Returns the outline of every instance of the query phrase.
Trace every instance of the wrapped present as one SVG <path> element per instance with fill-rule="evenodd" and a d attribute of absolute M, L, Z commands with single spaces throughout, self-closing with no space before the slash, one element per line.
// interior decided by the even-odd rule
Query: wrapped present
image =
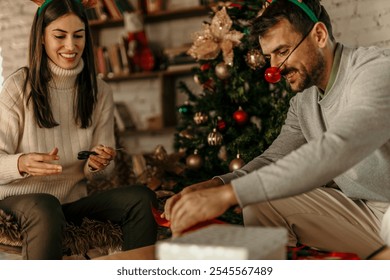
<path fill-rule="evenodd" d="M 209 260 L 213 259 L 224 260 L 237 260 L 258 259 L 267 260 L 286 259 L 287 230 L 283 228 L 244 227 L 244 226 L 225 224 L 213 224 L 194 231 L 189 232 L 179 237 L 156 242 L 156 258 L 162 260 L 187 260 Z"/>

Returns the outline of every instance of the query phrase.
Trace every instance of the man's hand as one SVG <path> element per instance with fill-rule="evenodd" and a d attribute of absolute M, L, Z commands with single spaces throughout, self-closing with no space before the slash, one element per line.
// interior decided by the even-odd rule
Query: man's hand
<path fill-rule="evenodd" d="M 230 207 L 237 204 L 237 200 L 233 191 L 232 186 L 230 184 L 222 186 L 189 192 L 181 195 L 180 199 L 176 201 L 176 202 L 173 206 L 171 214 L 171 228 L 173 236 L 178 236 L 187 229 L 201 222 L 213 219 L 221 215 Z"/>
<path fill-rule="evenodd" d="M 90 155 L 87 162 L 88 166 L 97 171 L 105 169 L 115 157 L 116 156 L 116 152 L 114 148 L 103 146 L 105 145 L 99 145 L 92 148 L 92 152 L 93 151 L 97 153 L 97 155 Z"/>
<path fill-rule="evenodd" d="M 162 217 L 167 219 L 168 220 L 172 219 L 171 218 L 171 213 L 172 209 L 175 204 L 181 197 L 183 195 L 194 191 L 218 186 L 223 185 L 223 182 L 219 179 L 215 178 L 210 180 L 191 185 L 192 186 L 185 187 L 182 191 L 177 194 L 174 195 L 167 200 L 164 206 L 164 212 L 162 215 Z"/>
<path fill-rule="evenodd" d="M 52 162 L 59 160 L 58 152 L 58 148 L 54 148 L 51 152 L 47 153 L 30 153 L 21 155 L 18 160 L 18 167 L 20 174 L 24 175 L 25 174 L 35 176 L 42 176 L 49 175 L 58 174 L 62 172 L 62 166 L 58 164 Z"/>

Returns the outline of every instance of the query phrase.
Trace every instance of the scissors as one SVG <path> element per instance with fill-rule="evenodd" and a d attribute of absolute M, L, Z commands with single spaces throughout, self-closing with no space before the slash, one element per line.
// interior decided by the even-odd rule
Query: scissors
<path fill-rule="evenodd" d="M 99 155 L 96 152 L 92 151 L 80 151 L 77 158 L 80 160 L 84 160 L 88 159 L 90 155 Z M 124 150 L 124 148 L 118 148 L 116 149 L 115 150 L 115 151 Z"/>
<path fill-rule="evenodd" d="M 90 155 L 99 155 L 96 152 L 92 151 L 80 151 L 78 154 L 77 159 L 81 160 L 85 160 L 88 159 Z"/>

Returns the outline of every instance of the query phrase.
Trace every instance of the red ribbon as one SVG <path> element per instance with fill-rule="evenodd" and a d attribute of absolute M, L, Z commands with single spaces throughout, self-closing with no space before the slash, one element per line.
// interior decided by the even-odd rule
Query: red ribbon
<path fill-rule="evenodd" d="M 224 224 L 226 223 L 222 221 L 217 219 L 212 219 L 207 221 L 201 222 L 183 231 L 183 233 L 191 231 L 197 230 L 206 226 L 213 224 Z M 160 226 L 169 228 L 171 224 L 170 221 L 162 217 L 161 216 L 162 213 L 153 207 L 152 208 L 152 212 L 155 220 L 158 225 Z"/>
<path fill-rule="evenodd" d="M 294 247 L 288 247 L 288 253 L 289 259 L 296 260 L 359 260 L 361 259 L 357 255 L 353 253 L 339 252 L 328 252 L 324 251 L 316 250 L 304 245 L 300 245 L 302 246 Z"/>

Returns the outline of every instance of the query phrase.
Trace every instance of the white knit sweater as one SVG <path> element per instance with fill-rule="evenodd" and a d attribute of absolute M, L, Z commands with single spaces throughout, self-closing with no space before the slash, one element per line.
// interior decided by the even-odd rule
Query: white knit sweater
<path fill-rule="evenodd" d="M 86 196 L 86 178 L 111 172 L 114 166 L 113 162 L 102 172 L 90 172 L 85 161 L 77 160 L 77 153 L 82 150 L 90 150 L 94 145 L 102 144 L 111 147 L 115 146 L 113 112 L 113 97 L 109 85 L 98 79 L 98 101 L 94 110 L 92 126 L 82 129 L 75 124 L 73 113 L 73 105 L 75 101 L 75 84 L 77 75 L 82 71 L 84 65 L 82 61 L 75 69 L 67 70 L 60 68 L 50 62 L 50 67 L 53 73 L 53 80 L 49 82 L 51 102 L 54 118 L 60 125 L 53 128 L 40 128 L 35 120 L 31 104 L 27 107 L 23 91 L 23 85 L 26 78 L 24 70 L 18 70 L 5 81 L 3 89 L 0 94 L 0 199 L 15 195 L 34 193 L 48 193 L 57 197 L 62 204 L 74 201 Z M 18 170 L 18 158 L 25 153 L 49 153 L 54 147 L 58 147 L 59 162 L 63 169 L 62 174 L 47 176 L 36 176 L 22 177 Z"/>

